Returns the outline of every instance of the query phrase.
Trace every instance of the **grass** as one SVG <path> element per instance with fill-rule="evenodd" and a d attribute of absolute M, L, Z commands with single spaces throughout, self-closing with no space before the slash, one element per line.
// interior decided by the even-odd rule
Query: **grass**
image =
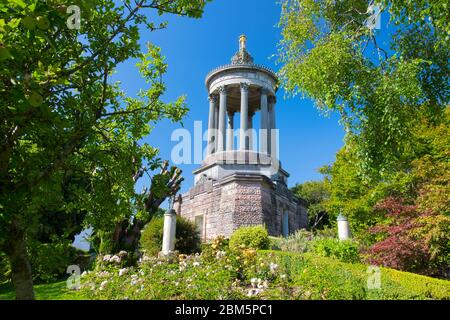
<path fill-rule="evenodd" d="M 79 300 L 83 299 L 79 292 L 70 290 L 66 288 L 66 281 L 61 281 L 47 284 L 40 284 L 34 286 L 35 294 L 37 300 Z M 0 300 L 11 300 L 15 299 L 14 289 L 11 284 L 0 284 Z"/>

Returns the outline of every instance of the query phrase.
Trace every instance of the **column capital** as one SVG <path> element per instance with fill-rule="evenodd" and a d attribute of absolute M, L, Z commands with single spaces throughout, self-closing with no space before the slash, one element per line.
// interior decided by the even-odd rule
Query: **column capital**
<path fill-rule="evenodd" d="M 270 90 L 269 90 L 266 88 L 262 87 L 260 90 L 260 91 L 262 95 L 265 95 L 269 96 L 270 92 L 271 94 Z"/>
<path fill-rule="evenodd" d="M 275 104 L 277 101 L 276 96 L 270 95 L 268 98 L 268 103 L 271 104 Z"/>
<path fill-rule="evenodd" d="M 216 94 L 209 94 L 208 99 L 210 102 L 216 103 L 218 98 Z"/>
<path fill-rule="evenodd" d="M 227 93 L 227 89 L 225 85 L 221 86 L 219 86 L 218 89 L 219 94 L 225 94 Z"/>
<path fill-rule="evenodd" d="M 249 84 L 244 82 L 242 82 L 241 81 L 240 86 L 241 91 L 248 91 L 249 87 Z"/>

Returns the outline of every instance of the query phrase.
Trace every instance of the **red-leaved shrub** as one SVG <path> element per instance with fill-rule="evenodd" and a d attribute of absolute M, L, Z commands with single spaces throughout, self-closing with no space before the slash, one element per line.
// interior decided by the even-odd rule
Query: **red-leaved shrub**
<path fill-rule="evenodd" d="M 375 210 L 384 212 L 388 222 L 384 224 L 379 224 L 369 229 L 370 233 L 379 235 L 384 237 L 381 241 L 377 242 L 366 251 L 370 263 L 406 271 L 426 273 L 429 266 L 430 254 L 428 246 L 424 240 L 414 235 L 413 230 L 420 227 L 419 218 L 430 214 L 419 212 L 416 205 L 405 204 L 404 199 L 390 197 L 383 200 L 375 206 Z"/>

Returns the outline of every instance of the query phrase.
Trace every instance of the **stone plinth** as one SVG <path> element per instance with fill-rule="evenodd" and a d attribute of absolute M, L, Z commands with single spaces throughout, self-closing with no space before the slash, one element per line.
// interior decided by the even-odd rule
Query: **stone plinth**
<path fill-rule="evenodd" d="M 219 235 L 229 237 L 234 230 L 242 226 L 265 225 L 270 235 L 277 236 L 285 234 L 283 227 L 283 217 L 287 214 L 289 229 L 286 233 L 291 233 L 301 228 L 306 228 L 307 224 L 306 205 L 305 201 L 294 197 L 292 193 L 283 183 L 274 181 L 267 176 L 255 171 L 247 171 L 240 169 L 228 175 L 214 179 L 203 175 L 189 191 L 178 198 L 176 205 L 179 215 L 197 223 L 203 240 L 210 240 Z M 212 166 L 219 166 L 219 163 Z"/>

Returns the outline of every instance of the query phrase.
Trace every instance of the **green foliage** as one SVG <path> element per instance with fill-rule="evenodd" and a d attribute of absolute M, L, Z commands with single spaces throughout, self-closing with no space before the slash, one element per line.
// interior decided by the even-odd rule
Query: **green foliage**
<path fill-rule="evenodd" d="M 78 264 L 79 256 L 82 253 L 66 241 L 57 241 L 59 242 L 43 243 L 35 242 L 30 247 L 30 261 L 32 269 L 32 273 L 34 282 L 39 283 L 45 282 L 46 283 L 52 282 L 67 277 L 66 271 L 68 266 L 71 265 Z"/>
<path fill-rule="evenodd" d="M 167 89 L 162 79 L 168 67 L 159 47 L 148 43 L 146 52 L 141 52 L 139 29 L 143 27 L 149 31 L 165 28 L 167 24 L 153 21 L 151 11 L 162 17 L 165 13 L 200 18 L 207 0 L 143 1 L 138 2 L 107 0 L 15 1 L 0 2 L 0 95 L 2 99 L 0 134 L 2 141 L 0 151 L 0 250 L 13 257 L 18 248 L 26 247 L 28 239 L 32 239 L 39 225 L 42 209 L 49 205 L 67 212 L 87 212 L 84 222 L 95 230 L 112 231 L 118 221 L 129 218 L 136 210 L 135 176 L 143 168 L 153 168 L 161 162 L 156 156 L 159 150 L 145 143 L 136 143 L 146 137 L 158 121 L 165 119 L 177 122 L 187 113 L 184 95 L 172 102 L 164 102 L 161 98 Z M 113 83 L 111 77 L 119 64 L 130 59 L 136 59 L 139 71 L 147 85 L 135 95 L 127 97 L 119 82 Z M 72 200 L 64 199 L 63 185 L 64 177 L 73 173 L 87 178 L 89 187 L 72 185 Z M 81 8 L 81 29 L 68 28 L 67 21 L 70 15 L 65 11 L 70 4 Z M 32 298 L 32 291 L 17 292 L 24 298 Z M 20 261 L 26 261 L 25 250 L 21 251 Z M 23 264 L 19 270 L 28 270 Z M 21 275 L 30 280 L 30 275 Z M 26 287 L 32 288 L 29 280 Z"/>
<path fill-rule="evenodd" d="M 293 252 L 303 253 L 309 251 L 311 248 L 311 242 L 314 237 L 312 233 L 308 231 L 304 230 L 299 230 L 294 233 L 285 238 L 286 237 L 270 237 L 271 245 L 272 249 Z"/>
<path fill-rule="evenodd" d="M 248 227 L 242 227 L 234 231 L 230 238 L 229 244 L 230 248 L 236 250 L 240 248 L 263 249 L 268 249 L 270 244 L 268 233 L 264 226 L 250 226 Z"/>
<path fill-rule="evenodd" d="M 179 251 L 180 253 L 189 254 L 197 252 L 200 250 L 200 244 L 201 242 L 200 235 L 195 224 L 192 222 L 180 216 L 177 216 L 176 230 L 175 249 Z"/>
<path fill-rule="evenodd" d="M 312 248 L 312 252 L 321 256 L 335 258 L 343 262 L 353 263 L 360 262 L 359 249 L 358 244 L 352 240 L 348 240 L 344 241 L 334 238 L 326 238 L 322 239 L 318 239 L 313 241 Z"/>
<path fill-rule="evenodd" d="M 9 283 L 11 279 L 11 272 L 10 263 L 8 258 L 6 254 L 0 252 L 0 285 L 5 283 Z"/>
<path fill-rule="evenodd" d="M 141 250 L 145 250 L 148 255 L 155 256 L 160 252 L 162 247 L 163 231 L 164 221 L 164 217 L 155 217 L 146 225 L 142 231 L 140 240 Z"/>
<path fill-rule="evenodd" d="M 184 218 L 177 216 L 176 229 L 175 250 L 179 251 L 180 253 L 187 254 L 193 253 L 199 251 L 200 247 L 200 236 L 196 228 L 195 224 Z M 161 217 L 154 217 L 144 228 L 142 232 L 140 242 L 141 246 L 141 250 L 145 250 L 145 253 L 152 256 L 156 256 L 161 250 L 163 237 L 164 217 L 160 216 Z"/>
<path fill-rule="evenodd" d="M 258 254 L 265 260 L 272 261 L 280 265 L 280 272 L 288 274 L 291 281 L 290 285 L 292 294 L 291 299 L 379 299 L 441 299 L 446 300 L 450 299 L 450 282 L 442 280 L 386 268 L 380 268 L 381 281 L 379 288 L 368 289 L 368 284 L 370 273 L 367 265 L 357 263 L 351 264 L 324 257 L 320 257 L 310 253 L 302 254 L 274 251 L 265 251 Z"/>
<path fill-rule="evenodd" d="M 445 1 L 395 1 L 383 0 L 374 2 L 396 27 L 393 36 L 382 41 L 378 32 L 367 23 L 372 13 L 368 8 L 369 1 L 354 0 L 346 1 L 318 0 L 283 0 L 279 25 L 282 30 L 278 60 L 283 64 L 279 74 L 283 85 L 290 94 L 300 94 L 312 98 L 320 110 L 326 113 L 335 111 L 340 113 L 342 122 L 349 133 L 355 136 L 356 152 L 359 162 L 359 168 L 365 180 L 402 166 L 401 156 L 410 143 L 410 136 L 416 125 L 416 119 L 421 116 L 433 121 L 442 117 L 442 112 L 449 103 L 449 73 L 450 43 L 447 11 Z M 382 20 L 381 28 L 386 28 L 387 22 Z"/>
<path fill-rule="evenodd" d="M 295 195 L 307 201 L 307 211 L 309 220 L 308 227 L 313 230 L 317 228 L 321 229 L 326 226 L 331 224 L 328 213 L 327 214 L 325 206 L 325 202 L 329 197 L 329 193 L 325 186 L 325 183 L 322 181 L 309 181 L 301 184 L 297 184 L 291 189 Z"/>

